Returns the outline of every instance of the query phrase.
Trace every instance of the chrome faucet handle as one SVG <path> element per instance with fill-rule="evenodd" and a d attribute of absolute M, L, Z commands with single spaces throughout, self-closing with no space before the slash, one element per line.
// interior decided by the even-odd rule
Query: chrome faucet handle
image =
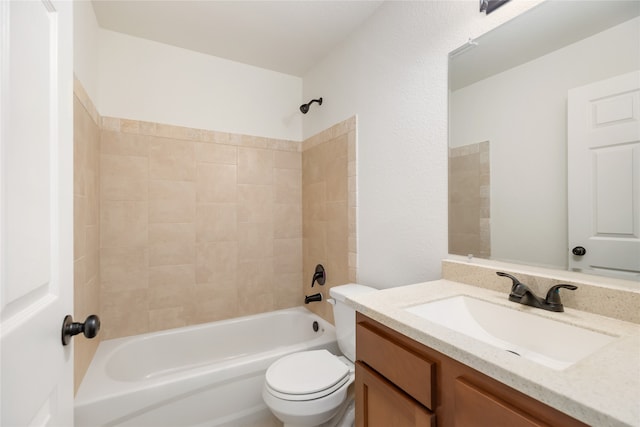
<path fill-rule="evenodd" d="M 563 288 L 570 290 L 575 290 L 579 288 L 573 285 L 565 284 L 559 284 L 551 287 L 548 291 L 545 298 L 545 303 L 562 308 L 562 304 L 559 292 L 559 289 Z M 559 311 L 563 311 L 562 309 Z"/>

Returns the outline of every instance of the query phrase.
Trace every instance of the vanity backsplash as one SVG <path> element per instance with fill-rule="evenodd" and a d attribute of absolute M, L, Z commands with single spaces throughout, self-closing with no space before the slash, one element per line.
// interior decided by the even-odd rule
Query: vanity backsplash
<path fill-rule="evenodd" d="M 459 258 L 449 255 L 451 257 L 442 261 L 442 273 L 443 279 L 494 290 L 500 292 L 504 292 L 506 299 L 511 287 L 511 281 L 497 275 L 496 271 L 503 271 L 515 276 L 533 290 L 537 295 L 544 295 L 550 287 L 562 283 L 578 286 L 578 290 L 562 293 L 562 301 L 565 307 L 581 310 L 629 322 L 640 323 L 640 283 L 633 281 L 596 276 L 579 273 L 480 259 Z"/>

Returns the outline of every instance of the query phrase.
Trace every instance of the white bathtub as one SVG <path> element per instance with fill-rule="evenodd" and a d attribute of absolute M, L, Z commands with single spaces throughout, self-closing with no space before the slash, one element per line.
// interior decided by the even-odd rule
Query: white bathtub
<path fill-rule="evenodd" d="M 75 427 L 116 426 L 156 427 L 241 425 L 252 425 L 247 420 L 269 413 L 261 397 L 264 374 L 269 365 L 285 354 L 312 349 L 325 348 L 334 353 L 338 352 L 334 327 L 303 307 L 299 307 L 211 323 L 101 342 L 79 389 L 75 401 Z M 319 322 L 317 333 L 313 329 L 313 321 Z"/>

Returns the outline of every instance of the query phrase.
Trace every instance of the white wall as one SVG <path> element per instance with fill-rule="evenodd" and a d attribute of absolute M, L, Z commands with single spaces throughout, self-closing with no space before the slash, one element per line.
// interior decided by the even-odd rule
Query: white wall
<path fill-rule="evenodd" d="M 100 29 L 99 103 L 98 108 L 102 115 L 259 136 L 300 141 L 302 136 L 302 127 L 299 109 L 302 97 L 302 78 L 238 63 L 220 58 L 110 31 Z"/>
<path fill-rule="evenodd" d="M 439 278 L 441 270 L 440 263 L 447 253 L 447 72 L 448 52 L 540 2 L 538 1 L 513 1 L 489 15 L 478 14 L 478 1 L 386 1 L 372 17 L 347 40 L 304 76 L 304 99 L 323 96 L 325 102 L 304 117 L 304 136 L 308 137 L 329 126 L 354 114 L 358 115 L 358 269 L 360 283 L 380 287 L 389 287 Z"/>
<path fill-rule="evenodd" d="M 567 268 L 567 128 L 566 121 L 567 93 L 569 89 L 638 69 L 640 58 L 637 46 L 640 35 L 640 18 L 636 18 L 569 46 L 459 90 L 451 94 L 452 128 L 452 145 L 457 146 L 484 141 L 491 142 L 491 230 L 492 258 L 559 268 Z"/>
<path fill-rule="evenodd" d="M 302 121 L 298 108 L 302 101 L 302 78 L 292 76 L 106 30 L 99 27 L 90 1 L 74 1 L 74 72 L 101 115 L 252 135 L 298 141 L 302 139 Z"/>
<path fill-rule="evenodd" d="M 98 71 L 99 67 L 98 48 L 99 28 L 93 8 L 90 1 L 73 1 L 74 63 L 74 73 L 95 105 L 98 101 Z"/>

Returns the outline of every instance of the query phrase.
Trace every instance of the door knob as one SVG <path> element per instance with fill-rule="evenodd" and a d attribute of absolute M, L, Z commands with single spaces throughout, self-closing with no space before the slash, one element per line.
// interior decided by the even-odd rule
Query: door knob
<path fill-rule="evenodd" d="M 572 249 L 572 253 L 577 256 L 582 256 L 586 254 L 586 250 L 584 247 L 580 246 L 577 246 Z"/>
<path fill-rule="evenodd" d="M 96 315 L 90 315 L 86 318 L 84 323 L 73 322 L 73 317 L 70 315 L 66 315 L 64 319 L 62 329 L 62 345 L 68 345 L 72 336 L 82 333 L 85 337 L 90 339 L 95 337 L 98 333 L 100 329 L 100 318 Z"/>

